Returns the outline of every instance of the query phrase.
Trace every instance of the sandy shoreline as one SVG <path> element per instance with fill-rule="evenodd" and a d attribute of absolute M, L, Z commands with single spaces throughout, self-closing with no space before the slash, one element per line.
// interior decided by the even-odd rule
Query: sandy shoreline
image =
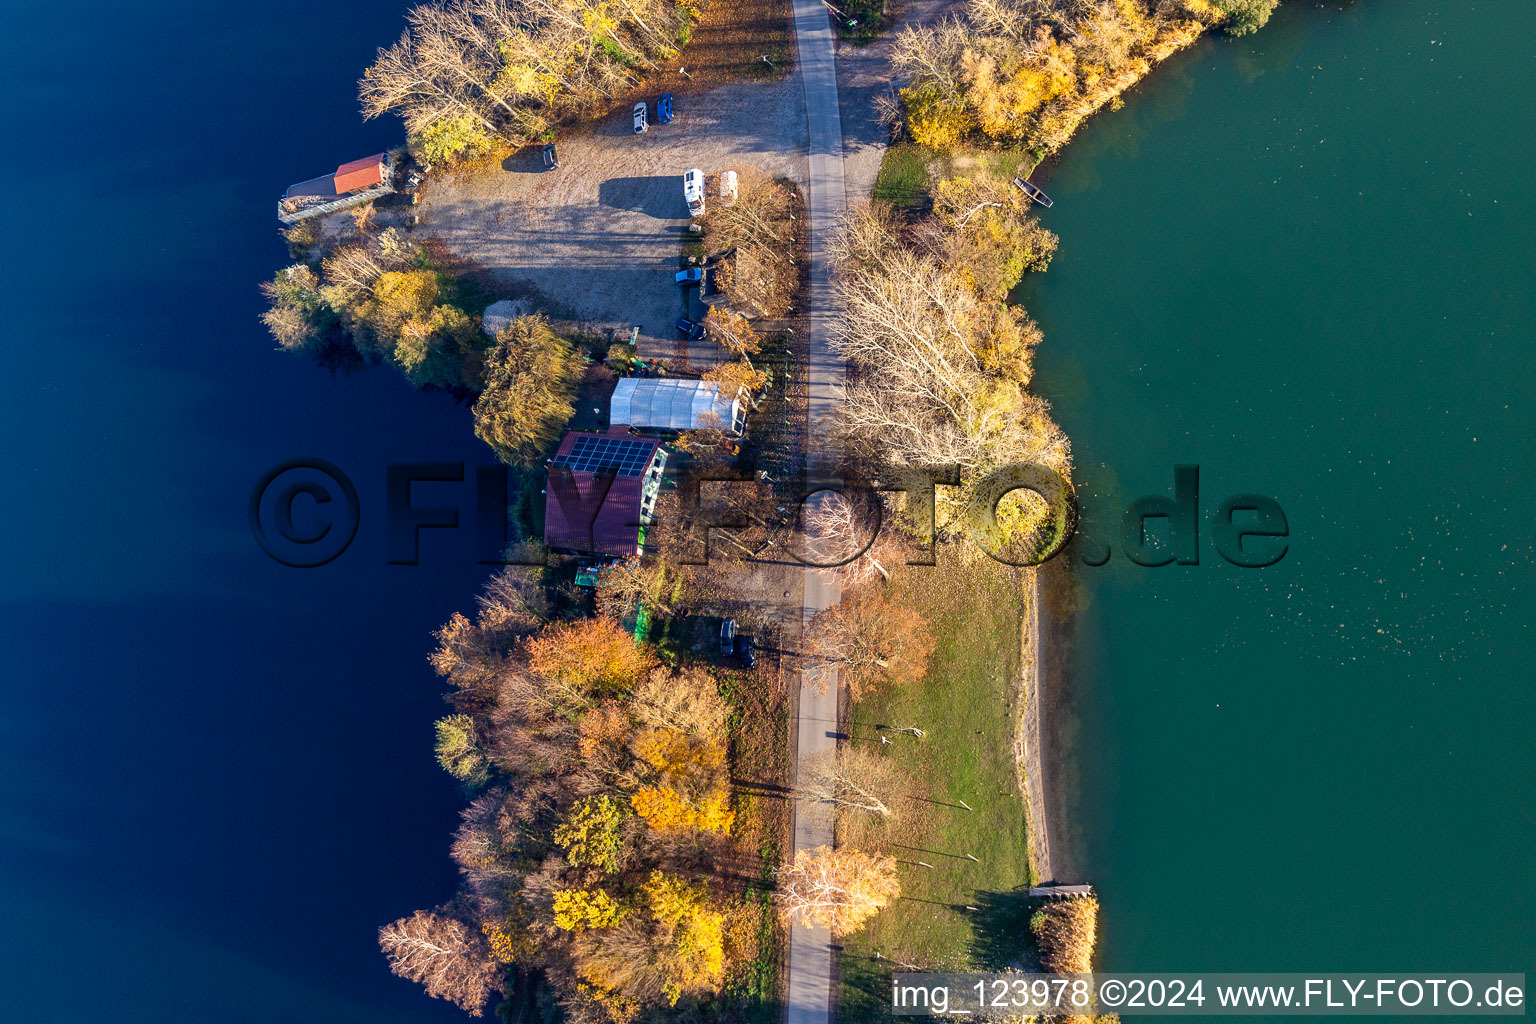
<path fill-rule="evenodd" d="M 1027 837 L 1032 867 L 1040 883 L 1071 884 L 1079 881 L 1068 825 L 1064 819 L 1066 764 L 1058 728 L 1065 705 L 1065 628 L 1061 617 L 1051 614 L 1050 589 L 1042 584 L 1047 573 L 1064 573 L 1064 567 L 1049 565 L 1025 570 L 1024 589 L 1024 612 L 1020 686 L 1024 697 L 1014 745 L 1019 785 L 1027 806 Z"/>

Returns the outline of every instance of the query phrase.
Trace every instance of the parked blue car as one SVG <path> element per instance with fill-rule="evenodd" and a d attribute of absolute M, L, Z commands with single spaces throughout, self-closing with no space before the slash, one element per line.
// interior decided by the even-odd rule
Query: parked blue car
<path fill-rule="evenodd" d="M 700 283 L 703 275 L 703 268 L 695 267 L 678 272 L 675 276 L 675 280 L 678 285 L 686 287 L 687 285 Z"/>
<path fill-rule="evenodd" d="M 656 103 L 657 121 L 660 124 L 668 124 L 673 118 L 673 113 L 672 94 L 668 93 L 660 96 Z"/>
<path fill-rule="evenodd" d="M 691 340 L 698 340 L 704 337 L 705 331 L 704 325 L 685 318 L 679 318 L 676 323 L 677 330 Z"/>

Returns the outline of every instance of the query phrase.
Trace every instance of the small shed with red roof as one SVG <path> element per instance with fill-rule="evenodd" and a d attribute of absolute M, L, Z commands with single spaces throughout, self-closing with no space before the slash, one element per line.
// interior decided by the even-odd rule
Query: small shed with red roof
<path fill-rule="evenodd" d="M 386 154 L 380 153 L 339 165 L 334 174 L 334 191 L 339 195 L 344 195 L 361 189 L 373 187 L 383 183 L 386 173 Z"/>
<path fill-rule="evenodd" d="M 372 155 L 341 164 L 333 172 L 289 186 L 279 201 L 279 219 L 285 223 L 292 223 L 310 217 L 333 212 L 376 199 L 392 193 L 395 162 L 401 150 Z"/>

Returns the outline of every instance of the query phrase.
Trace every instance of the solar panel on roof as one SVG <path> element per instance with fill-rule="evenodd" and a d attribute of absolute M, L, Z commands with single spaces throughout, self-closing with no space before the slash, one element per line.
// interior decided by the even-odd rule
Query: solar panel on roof
<path fill-rule="evenodd" d="M 624 438 L 602 437 L 583 435 L 576 438 L 569 453 L 555 456 L 552 464 L 566 466 L 574 472 L 599 474 L 612 472 L 621 477 L 637 477 L 642 476 L 651 459 L 654 442 Z"/>

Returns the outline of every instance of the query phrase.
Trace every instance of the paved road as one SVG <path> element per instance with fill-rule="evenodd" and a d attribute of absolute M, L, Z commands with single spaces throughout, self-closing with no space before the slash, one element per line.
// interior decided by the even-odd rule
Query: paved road
<path fill-rule="evenodd" d="M 835 65 L 836 51 L 834 33 L 826 11 L 818 0 L 793 0 L 799 72 L 804 85 L 809 141 L 810 293 L 806 319 L 809 352 L 808 463 L 811 472 L 830 461 L 827 457 L 828 426 L 846 367 L 830 347 L 830 326 L 835 307 L 826 243 L 841 218 L 845 204 L 842 133 Z M 830 934 L 826 930 L 795 925 L 790 934 L 787 1024 L 829 1024 L 833 966 Z M 835 747 L 837 727 L 837 682 L 834 674 L 821 688 L 803 673 L 799 698 L 797 756 L 800 760 Z M 795 847 L 796 851 L 833 843 L 833 826 L 828 808 L 800 806 L 796 811 Z M 804 588 L 804 620 L 839 601 L 838 584 L 807 570 Z"/>

